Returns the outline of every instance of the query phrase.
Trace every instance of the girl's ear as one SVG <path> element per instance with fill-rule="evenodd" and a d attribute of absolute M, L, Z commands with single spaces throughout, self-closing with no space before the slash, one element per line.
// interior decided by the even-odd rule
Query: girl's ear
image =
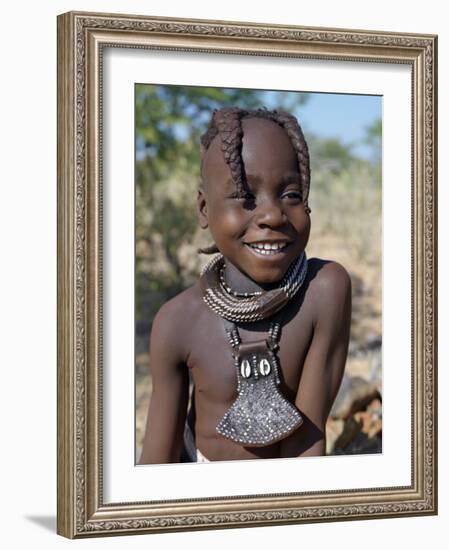
<path fill-rule="evenodd" d="M 197 211 L 200 227 L 205 230 L 208 226 L 208 222 L 207 203 L 205 195 L 203 190 L 199 187 L 197 198 Z"/>

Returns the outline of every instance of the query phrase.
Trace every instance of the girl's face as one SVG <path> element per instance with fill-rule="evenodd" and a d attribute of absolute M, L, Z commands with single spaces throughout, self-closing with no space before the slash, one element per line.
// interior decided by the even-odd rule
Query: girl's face
<path fill-rule="evenodd" d="M 217 134 L 203 158 L 203 187 L 198 194 L 198 209 L 200 224 L 203 228 L 208 226 L 220 252 L 241 271 L 259 284 L 275 283 L 281 279 L 290 265 L 304 250 L 308 240 L 310 229 L 310 219 L 301 198 L 301 187 L 296 153 L 285 131 L 273 121 L 257 118 L 242 119 L 243 132 L 242 155 L 247 184 L 244 198 L 237 197 L 229 166 L 225 163 L 221 149 L 221 139 Z"/>

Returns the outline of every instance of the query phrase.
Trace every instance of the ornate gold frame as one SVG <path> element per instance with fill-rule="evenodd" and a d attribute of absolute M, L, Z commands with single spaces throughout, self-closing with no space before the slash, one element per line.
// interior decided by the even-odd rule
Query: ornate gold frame
<path fill-rule="evenodd" d="M 287 524 L 292 523 L 437 514 L 436 368 L 436 278 L 437 274 L 436 203 L 436 36 L 216 21 L 72 12 L 58 16 L 58 496 L 57 533 L 71 538 L 123 534 Z M 102 302 L 102 298 L 101 109 L 101 56 L 104 45 L 110 46 L 296 57 L 409 64 L 412 68 L 413 138 L 412 142 L 413 174 L 412 189 L 412 381 L 412 485 L 404 487 L 253 497 L 234 497 L 173 502 L 104 504 L 102 494 Z"/>

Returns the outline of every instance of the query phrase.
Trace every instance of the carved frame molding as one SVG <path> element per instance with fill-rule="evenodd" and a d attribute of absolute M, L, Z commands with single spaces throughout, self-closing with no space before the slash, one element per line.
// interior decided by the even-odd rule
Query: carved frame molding
<path fill-rule="evenodd" d="M 70 538 L 124 534 L 256 526 L 308 522 L 437 514 L 436 365 L 437 306 L 436 163 L 436 69 L 437 37 L 432 35 L 405 34 L 248 23 L 70 12 L 58 17 L 58 505 L 57 533 Z M 405 63 L 412 67 L 413 138 L 412 143 L 412 359 L 412 485 L 406 487 L 384 488 L 259 496 L 226 497 L 158 502 L 103 504 L 102 492 L 102 186 L 101 129 L 102 49 L 106 46 L 276 56 L 366 62 Z"/>

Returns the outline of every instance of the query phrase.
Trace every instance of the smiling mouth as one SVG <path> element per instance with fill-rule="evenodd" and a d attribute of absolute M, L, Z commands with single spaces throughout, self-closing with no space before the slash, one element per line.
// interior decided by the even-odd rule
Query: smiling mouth
<path fill-rule="evenodd" d="M 284 252 L 289 247 L 291 243 L 281 242 L 283 243 L 245 243 L 245 245 L 251 249 L 255 253 L 259 255 L 270 256 L 279 254 Z"/>

